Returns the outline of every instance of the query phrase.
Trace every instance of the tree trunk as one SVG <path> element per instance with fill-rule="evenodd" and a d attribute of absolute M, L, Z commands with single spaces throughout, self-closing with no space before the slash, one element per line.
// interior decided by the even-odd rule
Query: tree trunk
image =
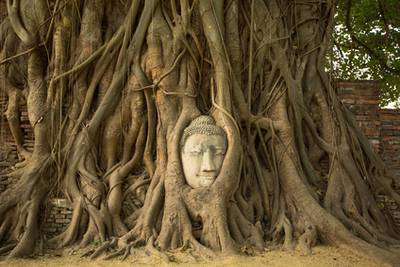
<path fill-rule="evenodd" d="M 337 97 L 324 68 L 326 52 L 329 48 L 336 1 L 325 2 L 186 0 L 174 1 L 141 0 L 121 1 L 7 0 L 8 16 L 1 24 L 1 83 L 9 98 L 7 118 L 23 162 L 11 175 L 19 182 L 0 195 L 0 251 L 13 258 L 31 254 L 40 235 L 38 215 L 53 188 L 59 184 L 73 208 L 72 222 L 63 233 L 52 240 L 57 245 L 84 248 L 96 241 L 103 242 L 91 256 L 96 257 L 113 248 L 118 250 L 109 256 L 126 255 L 142 244 L 152 253 L 179 248 L 191 248 L 201 254 L 238 253 L 246 248 L 260 249 L 278 244 L 289 250 L 298 247 L 308 253 L 319 242 L 343 247 L 376 260 L 396 264 L 400 262 L 395 246 L 400 244 L 400 232 L 376 204 L 375 195 L 382 192 L 400 203 L 400 197 L 393 189 L 396 177 L 389 177 L 384 166 Z M 186 183 L 181 157 L 181 140 L 184 131 L 192 121 L 203 114 L 210 115 L 226 134 L 227 148 L 219 174 L 211 185 L 193 188 Z M 29 122 L 34 131 L 34 150 L 26 151 L 19 123 L 19 104 L 25 95 L 28 108 Z M 124 205 L 129 205 L 133 212 L 126 217 L 122 211 Z M 16 63 L 26 77 L 15 71 Z M 322 167 L 328 159 L 328 170 Z"/>

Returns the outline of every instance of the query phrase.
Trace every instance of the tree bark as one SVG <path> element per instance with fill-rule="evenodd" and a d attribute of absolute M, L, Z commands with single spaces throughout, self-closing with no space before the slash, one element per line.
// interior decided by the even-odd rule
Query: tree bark
<path fill-rule="evenodd" d="M 300 248 L 308 254 L 316 244 L 323 243 L 344 247 L 377 261 L 399 264 L 400 259 L 395 248 L 400 244 L 400 233 L 376 203 L 376 192 L 383 192 L 400 204 L 400 196 L 392 189 L 397 177 L 388 176 L 385 167 L 355 124 L 345 107 L 340 103 L 324 69 L 325 60 L 334 23 L 335 1 L 320 2 L 183 0 L 163 1 L 119 1 L 8 0 L 8 18 L 1 23 L 1 86 L 7 93 L 9 102 L 7 118 L 23 163 L 11 174 L 19 182 L 0 195 L 0 251 L 13 258 L 34 254 L 34 244 L 40 236 L 38 215 L 53 188 L 58 184 L 73 207 L 72 220 L 66 230 L 52 240 L 58 246 L 92 247 L 93 241 L 100 241 L 102 246 L 89 249 L 93 258 L 106 254 L 108 258 L 131 253 L 138 246 L 145 245 L 149 252 L 166 257 L 161 251 L 183 248 L 213 257 L 218 253 L 239 253 L 247 248 L 261 249 L 278 243 L 286 249 Z M 227 135 L 228 147 L 220 173 L 210 187 L 192 188 L 185 182 L 180 155 L 180 142 L 184 129 L 200 114 L 210 114 Z M 34 133 L 34 151 L 26 151 L 19 121 L 20 102 L 25 94 L 30 124 Z M 14 71 L 16 62 L 27 78 Z M 128 216 L 123 210 L 128 205 L 132 211 Z M 328 159 L 328 170 L 323 167 L 323 159 Z M 110 248 L 117 250 L 109 255 Z"/>

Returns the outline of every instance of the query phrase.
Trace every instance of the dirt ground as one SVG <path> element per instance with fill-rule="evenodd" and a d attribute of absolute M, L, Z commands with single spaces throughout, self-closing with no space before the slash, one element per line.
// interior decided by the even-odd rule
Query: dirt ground
<path fill-rule="evenodd" d="M 78 255 L 69 255 L 65 253 L 61 256 L 41 256 L 36 258 L 7 261 L 1 261 L 0 266 L 25 267 L 41 266 L 42 267 L 64 267 L 68 266 L 81 267 L 108 266 L 116 267 L 139 266 L 159 266 L 164 267 L 171 266 L 206 267 L 220 267 L 224 266 L 235 267 L 256 267 L 260 266 L 277 267 L 313 267 L 330 266 L 351 267 L 355 266 L 370 267 L 379 267 L 383 264 L 377 264 L 343 249 L 319 246 L 313 249 L 312 255 L 303 255 L 297 251 L 290 252 L 278 250 L 270 251 L 254 256 L 238 256 L 222 257 L 212 261 L 203 259 L 198 259 L 195 261 L 182 253 L 177 253 L 171 254 L 173 258 L 174 262 L 168 263 L 156 256 L 146 256 L 141 253 L 135 257 L 132 256 L 123 261 L 117 259 L 105 261 L 106 260 L 91 260 L 87 258 L 82 258 Z"/>

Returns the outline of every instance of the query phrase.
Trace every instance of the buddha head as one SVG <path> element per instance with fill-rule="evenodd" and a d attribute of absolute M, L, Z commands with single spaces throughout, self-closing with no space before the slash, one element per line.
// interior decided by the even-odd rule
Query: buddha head
<path fill-rule="evenodd" d="M 217 126 L 213 118 L 209 116 L 203 115 L 193 120 L 190 124 L 184 131 L 181 140 L 181 157 L 184 174 L 187 184 L 193 188 L 206 187 L 210 186 L 215 180 L 220 172 L 227 148 L 227 140 L 225 132 L 221 127 Z"/>

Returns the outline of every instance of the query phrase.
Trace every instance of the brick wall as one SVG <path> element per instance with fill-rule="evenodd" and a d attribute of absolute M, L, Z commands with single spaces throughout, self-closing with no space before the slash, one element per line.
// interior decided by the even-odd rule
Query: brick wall
<path fill-rule="evenodd" d="M 18 157 L 16 149 L 16 145 L 9 128 L 5 114 L 7 109 L 7 97 L 4 90 L 0 90 L 0 157 L 0 193 L 4 191 L 13 181 L 8 177 L 6 175 L 20 159 Z M 22 105 L 21 110 L 20 118 L 21 128 L 24 135 L 24 147 L 29 151 L 33 151 L 33 132 L 28 119 L 26 105 Z"/>
<path fill-rule="evenodd" d="M 400 177 L 400 110 L 386 109 L 382 109 L 380 112 L 381 129 L 380 152 L 381 156 L 387 165 L 388 169 L 390 169 L 393 174 Z"/>
<path fill-rule="evenodd" d="M 338 94 L 343 103 L 351 110 L 355 117 L 358 124 L 374 148 L 376 152 L 378 152 L 385 163 L 389 172 L 393 175 L 400 177 L 400 109 L 380 109 L 378 105 L 379 103 L 379 92 L 378 83 L 374 81 L 338 81 L 337 86 Z M 400 207 L 392 200 L 382 195 L 377 197 L 380 204 L 391 216 L 396 225 L 400 228 Z M 400 183 L 394 186 L 400 194 Z"/>
<path fill-rule="evenodd" d="M 379 92 L 378 83 L 374 81 L 339 81 L 337 85 L 338 94 L 344 104 L 351 110 L 355 117 L 358 124 L 373 146 L 376 152 L 378 152 L 385 163 L 390 172 L 400 177 L 400 109 L 380 109 L 378 105 L 379 103 Z"/>
<path fill-rule="evenodd" d="M 380 144 L 380 154 L 386 165 L 391 175 L 400 178 L 400 110 L 390 109 L 380 109 L 380 117 L 381 125 L 380 129 L 381 133 Z M 392 200 L 386 198 L 384 204 L 384 208 L 391 214 L 394 221 L 396 225 L 400 226 L 400 207 Z M 400 194 L 400 182 L 394 186 Z"/>
<path fill-rule="evenodd" d="M 354 115 L 358 124 L 377 152 L 380 150 L 381 126 L 380 117 L 379 98 L 378 83 L 374 81 L 339 81 L 337 84 L 337 88 L 338 94 L 343 103 L 345 104 Z"/>
<path fill-rule="evenodd" d="M 370 141 L 376 151 L 379 152 L 390 170 L 392 172 L 400 177 L 400 110 L 395 110 L 379 109 L 378 83 L 371 81 L 339 81 L 337 84 L 337 90 L 342 101 L 354 114 L 359 125 Z M 19 159 L 16 152 L 16 147 L 10 133 L 6 119 L 4 114 L 7 107 L 7 98 L 3 91 L 0 91 L 0 182 L 0 193 L 4 191 L 13 181 L 5 175 Z M 67 226 L 71 219 L 72 211 L 68 202 L 64 199 L 56 199 L 49 201 L 43 214 L 44 218 L 43 231 L 49 238 L 61 232 Z M 31 151 L 33 143 L 32 132 L 27 119 L 26 106 L 22 106 L 21 125 L 26 140 L 25 145 Z M 393 202 L 382 196 L 380 198 L 385 209 L 389 211 L 400 228 L 400 208 Z"/>
<path fill-rule="evenodd" d="M 66 199 L 54 198 L 49 201 L 44 217 L 43 231 L 46 237 L 50 238 L 56 235 L 61 233 L 69 224 L 71 220 L 72 214 L 72 209 L 70 205 Z"/>

